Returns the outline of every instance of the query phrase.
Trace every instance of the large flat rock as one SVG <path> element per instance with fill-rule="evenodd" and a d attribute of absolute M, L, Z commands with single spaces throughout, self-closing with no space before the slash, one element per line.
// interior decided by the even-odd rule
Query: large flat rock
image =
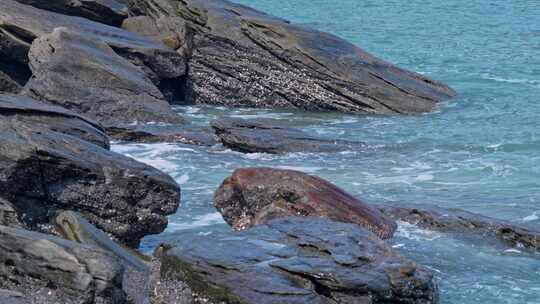
<path fill-rule="evenodd" d="M 122 289 L 122 276 L 124 270 L 121 263 L 111 254 L 96 247 L 71 242 L 52 236 L 25 230 L 0 226 L 0 289 L 0 298 L 9 296 L 11 300 L 17 300 L 21 303 L 27 303 L 21 296 L 31 299 L 33 303 L 89 303 L 120 304 L 125 303 L 125 295 Z M 1 289 L 7 289 L 12 291 L 1 291 Z M 1 302 L 6 304 L 16 302 Z"/>
<path fill-rule="evenodd" d="M 369 303 L 373 304 L 392 303 L 438 303 L 438 291 L 432 275 L 428 270 L 401 256 L 370 232 L 355 225 L 335 222 L 325 219 L 299 218 L 289 218 L 271 221 L 267 224 L 240 232 L 213 233 L 208 235 L 194 234 L 183 234 L 163 253 L 161 271 L 162 280 L 169 286 L 177 286 L 171 300 L 193 294 L 196 303 L 240 303 L 244 304 L 307 303 Z M 191 289 L 181 288 L 186 285 Z"/>
<path fill-rule="evenodd" d="M 29 96 L 68 108 L 74 111 L 85 114 L 107 126 L 122 124 L 155 122 L 172 123 L 181 123 L 185 120 L 174 112 L 161 93 L 143 71 L 127 60 L 115 53 L 112 48 L 103 42 L 92 40 L 65 28 L 57 28 L 50 34 L 44 35 L 38 38 L 33 42 L 29 55 L 33 76 L 26 85 L 25 92 Z"/>
<path fill-rule="evenodd" d="M 120 26 L 125 18 L 127 18 L 127 7 L 124 3 L 114 0 L 32 0 L 15 0 L 21 3 L 34 6 L 34 7 L 67 15 L 83 17 L 94 21 L 114 26 Z"/>
<path fill-rule="evenodd" d="M 171 177 L 158 170 L 129 158 L 105 149 L 97 139 L 103 136 L 95 126 L 82 119 L 77 119 L 79 115 L 60 108 L 49 108 L 41 103 L 22 97 L 10 96 L 4 104 L 4 110 L 0 109 L 0 137 L 2 141 L 0 148 L 0 194 L 13 205 L 26 225 L 33 229 L 46 230 L 49 218 L 58 208 L 79 211 L 94 224 L 121 242 L 130 246 L 137 246 L 141 238 L 146 235 L 163 232 L 167 224 L 167 215 L 174 213 L 178 207 L 180 198 L 180 189 Z M 22 109 L 13 109 L 15 103 L 20 101 Z M 0 101 L 8 98 L 1 96 Z"/>
<path fill-rule="evenodd" d="M 237 230 L 241 230 L 256 225 L 265 223 L 272 219 L 291 216 L 300 216 L 328 218 L 336 221 L 353 223 L 370 230 L 383 239 L 391 238 L 397 227 L 395 222 L 375 208 L 355 198 L 336 186 L 318 177 L 292 170 L 286 170 L 267 168 L 243 168 L 235 170 L 231 176 L 225 179 L 214 195 L 214 205 L 223 216 L 224 220 Z"/>
<path fill-rule="evenodd" d="M 298 129 L 283 127 L 279 125 L 277 121 L 265 120 L 251 120 L 223 118 L 211 122 L 211 125 L 221 142 L 224 146 L 233 150 L 245 153 L 260 153 L 281 154 L 297 152 L 332 153 L 353 150 L 357 150 L 367 147 L 364 143 L 342 140 L 334 140 L 319 138 L 310 135 Z"/>
<path fill-rule="evenodd" d="M 183 1 L 161 0 L 135 0 L 130 3 L 132 13 L 152 16 L 156 19 L 167 17 L 181 17 L 194 32 L 193 48 L 189 62 L 189 78 L 187 98 L 191 102 L 230 106 L 273 107 L 287 107 L 321 111 L 336 111 L 387 114 L 392 113 L 410 114 L 431 111 L 438 102 L 452 98 L 456 93 L 447 86 L 419 74 L 402 69 L 371 55 L 354 45 L 334 35 L 291 24 L 285 20 L 273 17 L 250 8 L 223 0 L 187 0 Z"/>
<path fill-rule="evenodd" d="M 117 53 L 141 68 L 156 85 L 168 87 L 183 84 L 183 77 L 186 72 L 186 64 L 185 59 L 182 55 L 160 43 L 156 42 L 122 29 L 106 25 L 83 18 L 64 15 L 40 9 L 11 0 L 1 0 L 0 5 L 0 55 L 13 61 L 24 64 L 28 62 L 27 55 L 33 40 L 44 35 L 52 33 L 55 28 L 62 27 L 81 34 L 86 38 L 97 43 L 104 43 L 108 45 Z"/>

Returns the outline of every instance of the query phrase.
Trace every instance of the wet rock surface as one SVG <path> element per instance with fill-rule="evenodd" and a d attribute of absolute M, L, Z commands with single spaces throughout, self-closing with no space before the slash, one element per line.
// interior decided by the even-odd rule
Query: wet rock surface
<path fill-rule="evenodd" d="M 150 143 L 162 142 L 177 143 L 205 146 L 212 146 L 218 143 L 215 136 L 209 128 L 204 128 L 187 125 L 148 125 L 123 125 L 107 128 L 108 135 L 115 140 L 131 142 Z"/>
<path fill-rule="evenodd" d="M 308 175 L 299 171 L 264 168 L 244 168 L 235 170 L 231 176 L 225 179 L 214 195 L 214 205 L 223 216 L 224 220 L 237 230 L 244 229 L 256 225 L 265 223 L 272 219 L 290 216 L 303 216 L 328 218 L 336 221 L 354 223 L 370 230 L 383 239 L 391 238 L 396 228 L 396 223 L 375 208 L 360 201 L 336 186 L 318 177 Z"/>
<path fill-rule="evenodd" d="M 159 90 L 151 81 L 144 72 L 127 60 L 116 54 L 107 44 L 91 40 L 64 28 L 57 28 L 50 34 L 42 36 L 34 41 L 29 54 L 30 60 L 30 65 L 34 75 L 25 87 L 26 94 L 35 98 L 65 107 L 88 116 L 107 126 L 124 123 L 147 122 L 181 123 L 185 120 L 173 111 Z"/>
<path fill-rule="evenodd" d="M 369 54 L 350 43 L 330 34 L 291 24 L 283 19 L 276 18 L 241 5 L 219 0 L 188 0 L 184 1 L 156 0 L 131 0 L 130 9 L 133 14 L 149 15 L 156 19 L 167 17 L 181 17 L 194 32 L 193 47 L 189 61 L 189 78 L 186 95 L 187 100 L 197 103 L 231 106 L 270 107 L 274 108 L 283 107 L 322 111 L 332 110 L 336 111 L 385 114 L 390 113 L 402 113 L 406 114 L 430 111 L 438 102 L 453 97 L 456 93 L 447 86 L 415 73 L 398 68 Z"/>
<path fill-rule="evenodd" d="M 211 123 L 212 127 L 224 146 L 233 150 L 246 153 L 259 153 L 282 154 L 296 152 L 311 152 L 330 153 L 354 150 L 358 150 L 366 147 L 364 143 L 341 140 L 333 140 L 318 138 L 309 135 L 299 129 L 280 127 L 277 121 L 267 120 L 251 120 L 222 118 Z"/>
<path fill-rule="evenodd" d="M 469 236 L 474 235 L 499 241 L 507 245 L 515 248 L 536 251 L 540 252 L 540 229 L 536 229 L 532 227 L 517 224 L 502 220 L 484 216 L 458 209 L 448 209 L 430 205 L 417 205 L 400 203 L 394 206 L 386 206 L 379 208 L 385 215 L 394 219 L 416 225 L 421 228 L 448 233 L 462 234 Z"/>
<path fill-rule="evenodd" d="M 0 226 L 0 285 L 0 289 L 6 289 L 11 290 L 11 297 L 19 293 L 32 300 L 32 303 L 92 303 L 101 303 L 120 304 L 125 303 L 125 295 L 121 288 L 121 280 L 124 270 L 122 266 L 114 256 L 98 248 L 67 241 L 56 237 L 30 231 Z"/>
<path fill-rule="evenodd" d="M 120 1 L 112 0 L 49 0 L 45 1 L 41 0 L 15 0 L 21 3 L 33 6 L 42 9 L 67 15 L 84 17 L 85 18 L 102 23 L 114 26 L 120 26 L 122 22 L 127 16 L 127 6 Z"/>
<path fill-rule="evenodd" d="M 166 215 L 174 213 L 178 207 L 180 198 L 180 189 L 172 178 L 158 170 L 127 157 L 114 153 L 87 141 L 87 135 L 74 134 L 71 130 L 81 130 L 78 126 L 71 126 L 68 118 L 61 120 L 67 115 L 49 115 L 60 122 L 62 129 L 49 124 L 36 124 L 32 120 L 20 119 L 9 112 L 0 112 L 0 137 L 2 141 L 0 148 L 0 191 L 5 199 L 11 202 L 26 225 L 33 229 L 46 230 L 50 215 L 59 209 L 66 209 L 80 211 L 94 224 L 128 246 L 137 246 L 142 236 L 162 232 L 167 224 Z M 38 110 L 37 114 L 42 115 L 44 111 Z M 87 130 L 94 127 L 86 124 Z M 77 123 L 85 123 L 82 119 Z"/>
<path fill-rule="evenodd" d="M 372 233 L 356 225 L 335 222 L 325 219 L 301 218 L 286 218 L 272 221 L 264 225 L 240 232 L 214 233 L 206 236 L 196 235 L 182 235 L 163 255 L 160 275 L 165 279 L 176 279 L 179 284 L 187 284 L 193 292 L 196 303 L 350 303 L 438 303 L 438 291 L 430 272 L 411 261 L 400 256 Z"/>
<path fill-rule="evenodd" d="M 157 87 L 170 86 L 179 82 L 183 83 L 186 72 L 186 60 L 182 55 L 164 45 L 122 29 L 95 22 L 82 18 L 59 14 L 40 9 L 11 0 L 1 0 L 0 5 L 0 54 L 5 56 L 13 62 L 25 66 L 28 62 L 28 53 L 33 40 L 44 35 L 52 33 L 55 28 L 63 27 L 75 32 L 96 43 L 104 43 L 111 47 L 117 54 L 125 58 L 144 71 Z"/>

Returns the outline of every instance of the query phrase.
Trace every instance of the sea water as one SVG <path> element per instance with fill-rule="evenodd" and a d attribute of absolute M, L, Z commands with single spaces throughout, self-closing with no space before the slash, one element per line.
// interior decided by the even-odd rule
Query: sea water
<path fill-rule="evenodd" d="M 495 1 L 491 0 L 404 1 L 390 0 L 236 0 L 238 2 L 287 19 L 295 23 L 330 32 L 346 39 L 381 58 L 449 84 L 459 93 L 459 97 L 438 107 L 433 113 L 415 116 L 370 117 L 331 113 L 309 113 L 284 110 L 232 109 L 209 107 L 179 107 L 177 112 L 189 117 L 195 124 L 206 125 L 213 119 L 223 116 L 245 118 L 276 118 L 286 126 L 297 127 L 320 137 L 361 141 L 369 144 L 365 149 L 334 154 L 295 153 L 279 156 L 264 154 L 242 154 L 219 147 L 201 147 L 173 144 L 116 144 L 113 149 L 170 173 L 182 187 L 182 204 L 163 234 L 148 237 L 143 241 L 142 250 L 149 250 L 157 244 L 188 232 L 205 234 L 228 228 L 212 206 L 212 193 L 236 167 L 264 166 L 299 170 L 325 178 L 367 202 L 375 204 L 400 201 L 458 208 L 540 228 L 540 2 L 536 0 Z M 420 229 L 410 224 L 400 223 L 398 232 L 391 244 L 403 254 L 432 270 L 441 286 L 441 303 L 469 304 L 476 303 L 500 303 L 525 304 L 540 303 L 540 256 L 466 240 L 458 237 Z"/>

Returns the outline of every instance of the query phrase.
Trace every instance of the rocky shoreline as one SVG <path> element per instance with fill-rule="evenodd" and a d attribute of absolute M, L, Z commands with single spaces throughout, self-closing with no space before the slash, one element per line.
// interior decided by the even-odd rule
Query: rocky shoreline
<path fill-rule="evenodd" d="M 387 244 L 397 228 L 396 221 L 405 221 L 430 230 L 486 236 L 512 247 L 540 251 L 540 231 L 462 211 L 415 205 L 373 206 L 359 200 L 328 181 L 296 171 L 267 168 L 238 168 L 215 192 L 213 204 L 233 230 L 208 236 L 183 234 L 180 240 L 159 246 L 151 258 L 136 251 L 143 236 L 162 233 L 168 225 L 167 216 L 179 211 L 182 189 L 167 173 L 110 150 L 110 140 L 141 143 L 164 142 L 208 146 L 221 145 L 236 151 L 281 154 L 296 152 L 332 153 L 365 148 L 365 143 L 318 138 L 270 120 L 241 120 L 223 117 L 202 128 L 175 112 L 172 105 L 196 104 L 347 112 L 361 114 L 417 114 L 432 110 L 440 102 L 455 97 L 455 92 L 446 85 L 387 63 L 335 36 L 299 26 L 252 9 L 223 0 L 106 0 L 67 1 L 1 0 L 0 9 L 0 303 L 168 304 L 217 303 L 439 303 L 439 289 L 430 270 L 401 255 Z"/>

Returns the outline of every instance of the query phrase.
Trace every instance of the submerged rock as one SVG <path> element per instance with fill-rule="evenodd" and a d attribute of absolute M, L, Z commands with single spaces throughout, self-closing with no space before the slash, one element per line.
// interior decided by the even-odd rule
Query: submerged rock
<path fill-rule="evenodd" d="M 105 25 L 82 18 L 58 14 L 40 9 L 11 0 L 1 0 L 0 5 L 0 54 L 11 61 L 24 66 L 28 63 L 27 55 L 33 40 L 44 35 L 52 33 L 55 28 L 63 27 L 75 32 L 96 43 L 104 43 L 111 47 L 117 54 L 127 59 L 142 69 L 158 88 L 162 86 L 168 87 L 174 84 L 183 85 L 185 81 L 183 77 L 186 73 L 186 60 L 182 55 L 164 45 L 122 29 Z"/>
<path fill-rule="evenodd" d="M 19 293 L 32 300 L 32 303 L 87 303 L 120 304 L 125 303 L 125 295 L 122 289 L 122 277 L 124 269 L 117 259 L 107 252 L 92 246 L 79 244 L 44 234 L 19 229 L 0 226 L 0 289 L 12 290 L 11 297 L 16 296 L 13 292 Z M 1 300 L 5 292 L 0 294 Z"/>
<path fill-rule="evenodd" d="M 401 256 L 370 232 L 356 225 L 334 222 L 326 219 L 300 218 L 286 218 L 272 221 L 266 224 L 240 232 L 183 235 L 163 254 L 161 269 L 162 281 L 175 282 L 180 286 L 188 285 L 197 303 L 235 303 L 252 304 L 289 303 L 407 303 L 438 303 L 438 291 L 432 275 L 428 270 Z M 189 294 L 189 290 L 183 289 L 177 290 L 176 298 Z"/>
<path fill-rule="evenodd" d="M 275 122 L 267 120 L 260 120 L 252 121 L 240 119 L 220 119 L 210 123 L 224 146 L 233 150 L 246 153 L 263 153 L 280 154 L 294 152 L 320 152 L 325 153 L 338 152 L 350 150 L 357 150 L 366 146 L 362 143 L 342 140 L 331 140 L 318 138 L 311 136 L 300 130 L 291 128 L 280 127 Z"/>
<path fill-rule="evenodd" d="M 231 106 L 270 107 L 285 107 L 323 111 L 332 110 L 336 111 L 383 114 L 392 113 L 410 114 L 431 111 L 438 102 L 453 97 L 456 93 L 445 85 L 418 74 L 398 68 L 369 54 L 352 44 L 330 34 L 291 24 L 286 21 L 238 4 L 223 0 L 189 0 L 181 1 L 159 0 L 131 0 L 130 9 L 133 14 L 148 15 L 156 19 L 181 17 L 194 32 L 193 48 L 189 62 L 189 80 L 186 100 L 198 103 Z"/>
<path fill-rule="evenodd" d="M 25 87 L 26 93 L 32 97 L 65 107 L 93 118 L 106 126 L 138 122 L 143 123 L 152 122 L 181 123 L 185 120 L 173 111 L 159 90 L 141 70 L 127 60 L 119 56 L 105 43 L 88 39 L 79 34 L 63 28 L 57 28 L 50 34 L 41 36 L 33 42 L 29 55 L 33 76 Z"/>
<path fill-rule="evenodd" d="M 217 144 L 217 140 L 210 130 L 187 125 L 123 125 L 107 128 L 107 132 L 113 139 L 121 141 L 148 143 L 162 142 L 179 143 L 204 146 L 212 146 Z"/>
<path fill-rule="evenodd" d="M 394 219 L 410 223 L 426 229 L 448 233 L 464 234 L 468 236 L 474 235 L 481 236 L 485 239 L 491 239 L 498 240 L 509 246 L 521 249 L 531 250 L 540 252 L 540 230 L 525 226 L 519 225 L 506 221 L 488 217 L 458 209 L 450 209 L 429 205 L 409 205 L 400 203 L 398 206 L 386 206 L 379 208 L 385 215 Z"/>
<path fill-rule="evenodd" d="M 51 107 L 23 97 L 9 97 L 24 104 L 26 115 L 13 115 L 13 111 L 0 111 L 0 137 L 2 141 L 0 148 L 0 194 L 14 206 L 24 223 L 33 229 L 46 230 L 50 217 L 56 210 L 63 209 L 80 211 L 95 225 L 123 243 L 135 247 L 145 235 L 163 232 L 167 224 L 167 215 L 174 213 L 179 205 L 180 189 L 173 179 L 156 169 L 87 141 L 87 130 L 97 130 L 85 120 L 75 119 L 78 115 L 67 110 L 43 110 L 44 107 Z M 59 123 L 44 123 L 49 119 Z M 73 119 L 76 123 L 71 125 Z"/>
<path fill-rule="evenodd" d="M 33 6 L 42 9 L 68 15 L 84 17 L 91 20 L 102 23 L 114 26 L 120 26 L 122 22 L 127 16 L 127 6 L 120 1 L 112 0 L 29 0 L 15 0 L 21 3 Z"/>
<path fill-rule="evenodd" d="M 291 216 L 323 217 L 342 222 L 354 223 L 370 230 L 383 239 L 391 238 L 396 228 L 396 223 L 384 215 L 377 209 L 360 201 L 336 186 L 320 178 L 296 171 L 265 168 L 245 168 L 235 170 L 231 176 L 225 179 L 214 195 L 214 205 L 223 216 L 224 220 L 236 230 L 240 230 L 256 225 L 265 223 L 276 218 Z"/>

